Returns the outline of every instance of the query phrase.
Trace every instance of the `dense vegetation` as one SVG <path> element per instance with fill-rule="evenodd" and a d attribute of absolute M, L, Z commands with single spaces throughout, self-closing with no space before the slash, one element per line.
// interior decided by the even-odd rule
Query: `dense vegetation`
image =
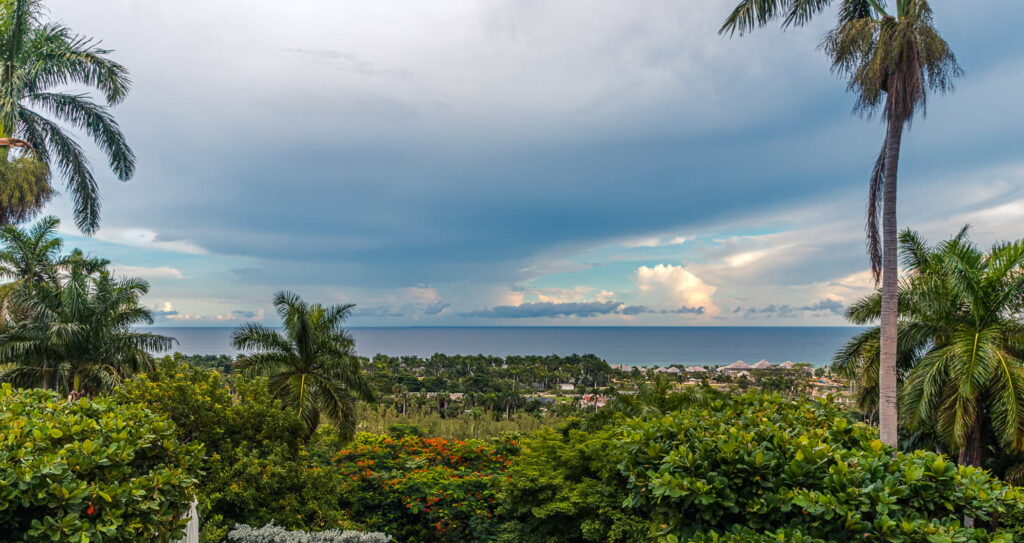
<path fill-rule="evenodd" d="M 107 260 L 64 248 L 52 216 L 26 229 L 11 226 L 34 217 L 54 195 L 53 172 L 65 180 L 78 228 L 91 234 L 99 225 L 100 200 L 92 166 L 66 128 L 78 129 L 95 142 L 120 180 L 132 178 L 136 160 L 109 108 L 127 97 L 129 76 L 97 43 L 47 19 L 41 0 L 0 0 L 0 279 L 0 400 L 0 536 L 4 541 L 101 542 L 169 541 L 181 535 L 190 503 L 198 501 L 204 542 L 499 543 L 852 542 L 1007 543 L 1024 533 L 1024 444 L 1024 242 L 1001 243 L 982 251 L 962 233 L 933 248 L 909 230 L 899 237 L 906 274 L 901 280 L 897 263 L 896 182 L 903 130 L 924 108 L 928 92 L 947 92 L 961 72 L 950 48 L 936 30 L 927 0 L 841 0 L 837 23 L 821 45 L 836 72 L 845 76 L 861 113 L 881 112 L 887 133 L 869 182 L 868 243 L 872 270 L 882 289 L 849 308 L 848 318 L 859 325 L 875 324 L 838 352 L 833 368 L 855 385 L 854 413 L 837 397 L 813 398 L 807 368 L 717 372 L 667 370 L 656 373 L 616 370 L 595 356 L 455 356 L 359 358 L 344 324 L 354 305 L 322 306 L 283 290 L 273 297 L 282 330 L 248 323 L 232 336 L 241 356 L 152 357 L 172 346 L 174 339 L 138 330 L 154 320 L 142 301 L 150 286 L 141 279 L 116 277 Z M 746 33 L 781 17 L 784 26 L 808 24 L 831 0 L 741 0 L 721 31 Z M 95 89 L 103 99 L 62 90 L 67 85 Z"/>
<path fill-rule="evenodd" d="M 996 244 L 985 252 L 969 241 L 966 228 L 951 239 L 931 247 L 916 232 L 906 231 L 901 234 L 903 260 L 908 270 L 900 289 L 901 307 L 899 359 L 903 438 L 906 446 L 939 449 L 957 454 L 960 464 L 988 466 L 1001 474 L 1018 472 L 1024 445 L 1024 327 L 1020 312 L 1024 304 L 1024 240 Z M 857 384 L 858 407 L 869 417 L 876 411 L 878 391 L 879 331 L 875 326 L 853 338 L 836 356 L 834 368 Z M 856 324 L 869 324 L 879 319 L 880 297 L 877 293 L 850 306 L 848 316 Z"/>
<path fill-rule="evenodd" d="M 66 403 L 55 392 L 37 389 L 13 389 L 9 383 L 0 386 L 0 530 L 4 541 L 93 541 L 132 543 L 139 541 L 166 541 L 184 527 L 183 514 L 188 510 L 197 482 L 196 462 L 202 457 L 202 443 L 188 442 L 177 435 L 175 426 L 167 420 L 137 406 L 106 399 L 86 400 Z"/>
<path fill-rule="evenodd" d="M 48 14 L 42 0 L 3 0 L 0 7 L 0 96 L 0 157 L 0 224 L 18 223 L 33 217 L 55 193 L 51 183 L 51 171 L 58 172 L 64 181 L 73 204 L 75 223 L 83 232 L 92 233 L 99 227 L 101 201 L 97 180 L 85 150 L 66 129 L 72 127 L 87 135 L 106 158 L 113 173 L 122 181 L 130 180 L 135 172 L 136 158 L 110 109 L 127 97 L 131 85 L 127 68 L 109 58 L 110 51 L 101 47 L 98 40 L 77 34 L 72 29 L 47 19 Z M 102 100 L 98 102 L 83 89 L 97 90 Z"/>

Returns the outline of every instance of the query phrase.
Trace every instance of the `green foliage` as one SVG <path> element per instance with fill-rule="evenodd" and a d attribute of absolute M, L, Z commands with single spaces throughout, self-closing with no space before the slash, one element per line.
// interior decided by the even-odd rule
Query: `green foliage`
<path fill-rule="evenodd" d="M 261 528 L 253 528 L 247 525 L 237 525 L 228 535 L 228 540 L 237 543 L 387 543 L 392 539 L 383 533 L 375 532 L 371 533 L 351 531 L 341 531 L 333 530 L 308 533 L 300 530 L 289 531 L 269 523 Z"/>
<path fill-rule="evenodd" d="M 499 527 L 495 515 L 498 485 L 517 448 L 513 441 L 495 444 L 479 441 L 451 441 L 433 438 L 410 437 L 395 439 L 369 434 L 359 434 L 351 447 L 338 451 L 333 464 L 346 482 L 337 492 L 346 498 L 346 508 L 351 511 L 354 519 L 371 529 L 385 531 L 400 541 L 412 543 L 449 543 L 491 540 Z"/>
<path fill-rule="evenodd" d="M 681 540 L 695 536 L 701 541 L 715 541 L 711 531 L 720 534 L 743 527 L 760 532 L 791 529 L 805 536 L 830 541 L 929 541 L 966 534 L 958 526 L 965 515 L 982 523 L 1020 507 L 1020 492 L 974 467 L 960 467 L 939 455 L 921 451 L 910 454 L 896 453 L 876 439 L 875 429 L 852 421 L 834 404 L 827 401 L 795 400 L 769 396 L 746 395 L 728 398 L 652 420 L 633 420 L 617 430 L 617 460 L 628 481 L 629 496 L 622 502 L 665 526 L 665 533 Z"/>
<path fill-rule="evenodd" d="M 657 531 L 653 523 L 622 507 L 622 503 L 627 497 L 627 480 L 619 472 L 615 458 L 611 430 L 587 432 L 567 427 L 562 433 L 551 430 L 540 431 L 522 442 L 522 454 L 516 458 L 508 471 L 502 488 L 499 512 L 503 522 L 499 541 L 510 543 L 531 543 L 634 542 L 652 540 Z"/>
<path fill-rule="evenodd" d="M 931 439 L 930 445 L 961 453 L 961 462 L 977 465 L 983 457 L 982 446 L 991 442 L 987 457 L 1024 453 L 1024 325 L 1019 318 L 1024 307 L 1024 240 L 995 244 L 985 252 L 970 242 L 965 227 L 956 237 L 931 247 L 912 230 L 901 233 L 901 256 L 908 271 L 900 289 L 899 363 L 904 383 L 901 395 L 904 428 L 920 439 Z M 875 326 L 852 339 L 836 356 L 832 366 L 858 384 L 861 409 L 871 410 L 877 397 L 878 330 Z M 847 315 L 856 324 L 869 324 L 879 319 L 881 300 L 877 293 L 852 304 Z"/>
<path fill-rule="evenodd" d="M 50 183 L 50 172 L 47 164 L 28 154 L 9 161 L 0 161 L 0 224 L 5 225 L 23 222 L 33 216 L 48 203 L 54 193 Z"/>
<path fill-rule="evenodd" d="M 350 438 L 356 431 L 357 400 L 372 401 L 374 397 L 371 387 L 362 372 L 360 359 L 354 354 L 354 341 L 342 326 L 354 305 L 325 306 L 305 302 L 294 293 L 282 291 L 274 295 L 274 305 L 283 325 L 281 333 L 258 323 L 247 323 L 234 332 L 232 342 L 236 348 L 248 352 L 238 358 L 237 367 L 243 375 L 268 377 L 273 394 L 297 414 L 306 425 L 309 436 L 314 433 L 322 420 L 334 425 L 344 438 Z"/>
<path fill-rule="evenodd" d="M 151 352 L 168 348 L 174 343 L 173 338 L 137 331 L 138 324 L 152 324 L 152 314 L 140 301 L 150 288 L 146 281 L 133 278 L 116 278 L 108 268 L 109 261 L 87 256 L 79 250 L 61 255 L 62 244 L 57 233 L 60 221 L 53 217 L 46 217 L 30 228 L 3 227 L 0 231 L 0 275 L 15 280 L 4 295 L 3 323 L 0 327 L 0 363 L 12 364 L 0 374 L 0 380 L 20 386 L 40 386 L 79 396 L 108 390 L 127 376 L 152 364 Z"/>
<path fill-rule="evenodd" d="M 502 394 L 538 390 L 555 390 L 559 383 L 573 383 L 578 390 L 608 386 L 614 372 L 606 362 L 594 355 L 505 356 L 435 354 L 427 358 L 410 356 L 396 357 L 377 355 L 366 365 L 375 389 L 381 392 L 434 392 L 488 394 Z"/>
<path fill-rule="evenodd" d="M 107 158 L 111 169 L 119 179 L 126 181 L 132 177 L 135 169 L 135 157 L 109 108 L 126 98 L 130 85 L 127 69 L 108 58 L 109 51 L 100 47 L 98 41 L 77 34 L 62 25 L 47 21 L 47 12 L 41 0 L 4 0 L 0 5 L 0 63 L 3 67 L 0 85 L 0 137 L 16 137 L 27 141 L 35 158 L 62 174 L 74 205 L 75 222 L 85 233 L 93 233 L 99 225 L 100 196 L 92 168 L 81 145 L 64 128 L 73 127 L 92 139 Z M 104 103 L 99 103 L 81 89 L 90 87 L 99 91 Z M 1 147 L 0 160 L 8 160 L 8 147 Z M 75 92 L 67 92 L 61 87 L 74 86 Z"/>
<path fill-rule="evenodd" d="M 205 369 L 213 369 L 225 374 L 232 373 L 235 360 L 232 356 L 226 355 L 212 355 L 208 354 L 204 355 L 198 354 L 193 355 L 180 355 L 185 361 L 194 366 Z"/>
<path fill-rule="evenodd" d="M 399 407 L 389 407 L 385 405 L 360 405 L 358 429 L 363 433 L 394 434 L 393 430 L 401 427 L 418 428 L 423 436 L 450 439 L 492 439 L 508 434 L 528 433 L 558 425 L 566 420 L 553 410 L 545 412 L 521 413 L 507 419 L 488 416 L 483 409 L 478 407 L 470 408 L 460 403 L 451 408 L 446 414 L 439 413 L 433 406 L 407 405 L 404 415 Z"/>
<path fill-rule="evenodd" d="M 39 541 L 127 543 L 142 541 L 164 542 L 180 534 L 185 522 L 181 520 L 189 508 L 197 486 L 193 471 L 203 452 L 200 444 L 181 444 L 171 422 L 135 405 L 118 403 L 107 399 L 66 402 L 53 392 L 38 390 L 15 390 L 7 383 L 0 388 L 0 529 L 5 541 Z"/>
<path fill-rule="evenodd" d="M 354 527 L 338 503 L 339 497 L 323 489 L 339 487 L 337 472 L 322 467 L 303 447 L 306 428 L 293 411 L 284 409 L 269 391 L 266 379 L 250 380 L 237 376 L 231 380 L 216 371 L 203 370 L 187 364 L 180 355 L 159 360 L 156 371 L 138 376 L 124 383 L 117 393 L 123 399 L 144 404 L 154 411 L 167 414 L 176 423 L 181 439 L 204 443 L 209 456 L 202 465 L 199 498 L 203 541 L 221 541 L 235 523 L 264 524 L 274 522 L 289 528 L 326 529 Z"/>

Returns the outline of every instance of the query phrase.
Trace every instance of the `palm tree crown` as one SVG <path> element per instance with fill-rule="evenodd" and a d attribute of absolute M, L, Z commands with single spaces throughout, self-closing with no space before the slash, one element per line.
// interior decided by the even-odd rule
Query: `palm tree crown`
<path fill-rule="evenodd" d="M 57 121 L 83 131 L 107 156 L 110 167 L 121 181 L 132 178 L 135 168 L 135 156 L 109 109 L 124 100 L 131 86 L 126 67 L 107 58 L 110 51 L 100 47 L 97 41 L 77 34 L 62 25 L 44 21 L 42 0 L 1 0 L 0 5 L 0 136 L 6 143 L 0 144 L 0 154 L 8 165 L 8 148 L 14 146 L 25 147 L 28 154 L 53 167 L 62 174 L 74 203 L 75 223 L 84 232 L 92 234 L 99 226 L 100 200 L 97 183 L 91 166 L 78 142 L 59 125 Z M 67 85 L 86 86 L 98 89 L 105 103 L 98 103 L 87 94 L 63 92 L 59 88 Z M 38 198 L 48 198 L 50 192 L 42 189 Z M 13 212 L 12 218 L 25 218 Z"/>
<path fill-rule="evenodd" d="M 336 426 L 344 438 L 349 438 L 356 432 L 356 400 L 373 401 L 374 395 L 361 370 L 361 363 L 354 353 L 354 341 L 342 326 L 354 306 L 350 304 L 325 307 L 319 304 L 309 304 L 292 292 L 282 291 L 275 294 L 274 303 L 284 328 L 281 333 L 259 323 L 247 323 L 233 333 L 233 345 L 242 351 L 254 351 L 238 358 L 237 366 L 243 374 L 269 377 L 272 392 L 285 404 L 297 411 L 311 433 L 316 430 L 322 419 Z"/>
<path fill-rule="evenodd" d="M 968 241 L 966 228 L 953 238 L 930 248 L 918 234 L 907 230 L 901 234 L 903 262 L 908 270 L 900 289 L 899 367 L 904 386 L 900 398 L 904 414 L 903 427 L 915 435 L 933 435 L 946 450 L 959 451 L 962 464 L 980 465 L 985 444 L 1012 452 L 1024 451 L 1024 324 L 1019 320 L 1024 304 L 1024 240 L 997 244 L 984 252 Z M 858 380 L 863 405 L 870 407 L 878 357 L 878 328 L 872 328 L 855 337 L 837 356 L 833 364 L 839 371 Z M 851 306 L 847 314 L 855 324 L 868 324 L 880 317 L 880 295 L 876 293 Z"/>
<path fill-rule="evenodd" d="M 153 324 L 151 312 L 141 305 L 141 299 L 148 292 L 149 284 L 141 279 L 115 277 L 108 268 L 108 261 L 87 256 L 78 250 L 62 256 L 56 231 L 59 221 L 49 216 L 25 232 L 9 226 L 0 231 L 5 246 L 0 250 L 0 273 L 15 280 L 6 294 L 4 320 L 0 329 L 0 363 L 12 364 L 0 374 L 0 380 L 12 382 L 21 386 L 42 386 L 80 395 L 107 390 L 128 375 L 153 366 L 152 352 L 169 349 L 173 344 L 173 338 L 138 331 L 134 328 L 140 324 Z"/>
<path fill-rule="evenodd" d="M 884 141 L 870 178 L 867 220 L 867 244 L 874 280 L 882 284 L 878 377 L 878 418 L 881 440 L 895 446 L 898 440 L 897 383 L 898 340 L 897 335 L 898 306 L 897 175 L 903 131 L 919 110 L 923 112 L 928 91 L 948 91 L 961 72 L 948 45 L 933 27 L 932 13 L 928 0 L 895 0 L 895 14 L 889 14 L 885 0 L 742 0 L 720 28 L 720 33 L 742 34 L 781 18 L 783 27 L 804 25 L 835 2 L 839 4 L 837 25 L 825 38 L 822 47 L 831 58 L 833 71 L 848 78 L 848 89 L 858 95 L 854 111 L 869 115 L 881 108 L 887 126 Z"/>

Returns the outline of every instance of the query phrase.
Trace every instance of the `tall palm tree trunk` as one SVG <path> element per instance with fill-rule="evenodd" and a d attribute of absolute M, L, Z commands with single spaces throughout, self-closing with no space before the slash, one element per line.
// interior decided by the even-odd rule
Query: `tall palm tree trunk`
<path fill-rule="evenodd" d="M 879 429 L 882 442 L 892 446 L 898 446 L 897 369 L 898 305 L 898 260 L 897 256 L 898 242 L 897 211 L 897 173 L 904 122 L 900 119 L 890 117 L 887 127 L 884 164 L 882 243 L 883 247 L 882 270 L 882 297 L 880 339 L 879 384 Z"/>
<path fill-rule="evenodd" d="M 977 467 L 981 465 L 982 455 L 982 418 L 980 413 L 977 413 L 965 438 L 964 445 L 959 454 L 958 460 L 958 464 Z"/>

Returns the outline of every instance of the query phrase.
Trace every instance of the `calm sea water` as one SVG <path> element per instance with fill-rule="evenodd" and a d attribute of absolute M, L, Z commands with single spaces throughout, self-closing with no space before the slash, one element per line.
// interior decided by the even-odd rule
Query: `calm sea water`
<path fill-rule="evenodd" d="M 819 365 L 827 363 L 842 344 L 861 329 L 853 327 L 389 327 L 385 328 L 352 328 L 358 353 L 367 357 L 375 354 L 428 356 L 435 353 L 507 355 L 556 354 L 596 354 L 611 363 L 633 364 L 724 364 L 739 360 L 755 362 L 763 358 L 775 363 L 788 360 Z M 236 354 L 230 343 L 231 328 L 207 327 L 152 327 L 151 331 L 178 338 L 179 344 L 175 350 L 187 354 Z"/>

